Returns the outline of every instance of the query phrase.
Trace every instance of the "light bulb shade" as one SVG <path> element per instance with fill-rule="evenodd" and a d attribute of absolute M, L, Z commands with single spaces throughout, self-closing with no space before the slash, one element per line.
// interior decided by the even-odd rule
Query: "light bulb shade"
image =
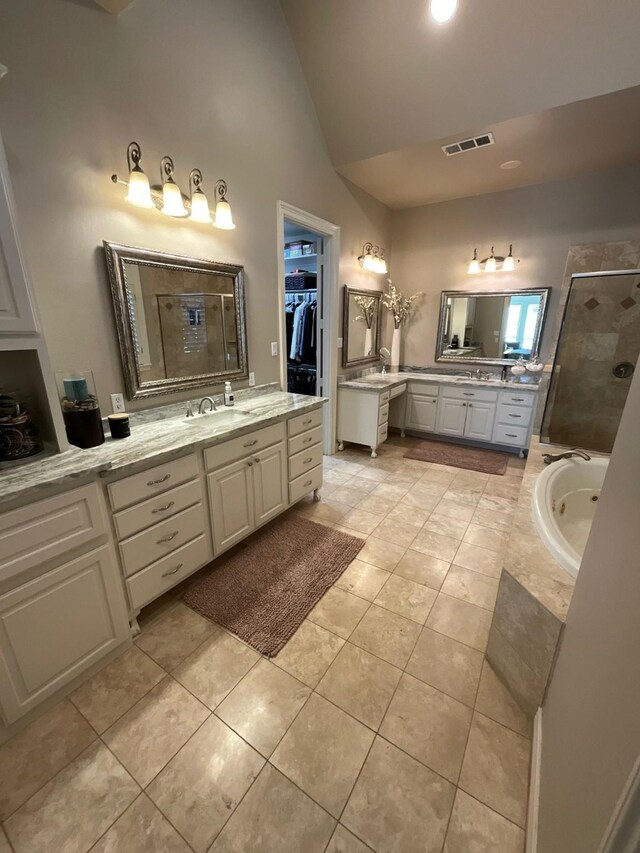
<path fill-rule="evenodd" d="M 188 212 L 184 205 L 179 187 L 172 180 L 168 180 L 163 183 L 162 191 L 163 193 L 163 202 L 162 213 L 174 217 L 184 217 L 188 215 Z"/>
<path fill-rule="evenodd" d="M 376 258 L 371 252 L 367 252 L 366 254 L 362 256 L 361 265 L 364 270 L 373 272 L 377 272 L 376 263 Z"/>
<path fill-rule="evenodd" d="M 491 256 L 486 260 L 485 265 L 485 272 L 496 272 L 496 262 L 495 257 Z"/>
<path fill-rule="evenodd" d="M 458 4 L 458 0 L 430 0 L 430 12 L 433 19 L 438 23 L 445 23 L 452 19 L 457 9 Z"/>
<path fill-rule="evenodd" d="M 504 260 L 502 267 L 502 271 L 515 271 L 515 261 L 512 255 L 508 255 Z"/>
<path fill-rule="evenodd" d="M 468 270 L 468 274 L 472 275 L 480 273 L 480 267 L 479 262 L 476 257 L 469 263 Z"/>
<path fill-rule="evenodd" d="M 228 202 L 224 200 L 219 200 L 216 205 L 215 212 L 215 218 L 213 224 L 216 228 L 227 230 L 232 230 L 236 227 L 233 221 L 231 208 Z"/>
<path fill-rule="evenodd" d="M 153 207 L 149 181 L 146 175 L 137 165 L 129 174 L 128 190 L 126 200 L 133 205 L 138 207 L 147 208 Z"/>
<path fill-rule="evenodd" d="M 376 257 L 376 272 L 380 274 L 387 274 L 388 271 L 387 266 L 385 259 L 381 257 Z"/>
<path fill-rule="evenodd" d="M 191 197 L 191 207 L 190 220 L 203 223 L 211 223 L 212 221 L 206 195 L 200 190 L 196 190 Z"/>

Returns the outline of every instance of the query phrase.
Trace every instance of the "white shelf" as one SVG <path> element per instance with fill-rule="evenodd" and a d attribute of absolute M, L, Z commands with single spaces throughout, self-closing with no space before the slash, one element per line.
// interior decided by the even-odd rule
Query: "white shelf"
<path fill-rule="evenodd" d="M 301 262 L 307 259 L 313 258 L 317 258 L 317 252 L 312 254 L 308 254 L 296 256 L 285 256 L 285 261 L 292 261 Z"/>

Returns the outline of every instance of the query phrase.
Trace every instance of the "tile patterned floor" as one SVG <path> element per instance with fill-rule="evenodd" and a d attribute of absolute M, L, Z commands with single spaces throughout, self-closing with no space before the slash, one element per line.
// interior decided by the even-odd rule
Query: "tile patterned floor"
<path fill-rule="evenodd" d="M 499 551 L 513 518 L 523 464 L 512 458 L 504 478 L 403 459 L 411 439 L 387 441 L 377 460 L 354 448 L 327 459 L 322 503 L 303 502 L 294 511 L 367 540 L 358 557 L 312 611 L 280 654 L 272 662 L 180 603 L 184 585 L 147 609 L 135 645 L 0 749 L 0 852 L 33 853 L 62 850 L 77 853 L 175 853 L 367 853 L 523 853 L 531 725 L 483 658 L 500 571 Z"/>

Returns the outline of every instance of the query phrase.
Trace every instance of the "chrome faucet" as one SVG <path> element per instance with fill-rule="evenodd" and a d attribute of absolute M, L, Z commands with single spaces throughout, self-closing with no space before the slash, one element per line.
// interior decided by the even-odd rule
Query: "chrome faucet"
<path fill-rule="evenodd" d="M 207 396 L 209 397 L 205 397 L 200 401 L 198 409 L 200 414 L 204 414 L 207 410 L 205 404 L 208 402 L 210 405 L 209 411 L 217 411 L 217 406 L 215 400 L 211 397 Z"/>
<path fill-rule="evenodd" d="M 473 375 L 471 371 L 467 370 L 468 371 L 462 371 L 457 374 L 457 375 L 465 378 L 472 379 Z"/>
<path fill-rule="evenodd" d="M 576 448 L 570 450 L 563 453 L 553 455 L 548 453 L 543 455 L 543 460 L 545 465 L 564 459 L 569 459 L 573 457 L 579 457 L 586 461 L 590 461 L 591 457 L 585 452 Z"/>

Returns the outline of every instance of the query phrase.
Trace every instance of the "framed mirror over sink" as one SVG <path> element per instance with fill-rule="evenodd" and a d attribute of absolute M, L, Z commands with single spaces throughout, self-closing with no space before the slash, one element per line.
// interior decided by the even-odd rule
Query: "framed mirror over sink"
<path fill-rule="evenodd" d="M 138 399 L 248 377 L 243 271 L 241 266 L 179 256 L 105 242 L 104 246 L 109 274 L 125 384 L 128 399 Z"/>
<path fill-rule="evenodd" d="M 537 288 L 506 291 L 448 291 L 442 292 L 436 351 L 436 362 L 459 362 L 509 366 L 519 359 L 527 360 L 539 354 L 540 345 L 551 288 Z"/>
<path fill-rule="evenodd" d="M 379 362 L 381 315 L 381 301 L 382 293 L 377 291 L 358 289 L 345 285 L 344 290 L 343 321 L 343 354 L 342 363 L 344 368 L 355 367 L 362 367 Z"/>

